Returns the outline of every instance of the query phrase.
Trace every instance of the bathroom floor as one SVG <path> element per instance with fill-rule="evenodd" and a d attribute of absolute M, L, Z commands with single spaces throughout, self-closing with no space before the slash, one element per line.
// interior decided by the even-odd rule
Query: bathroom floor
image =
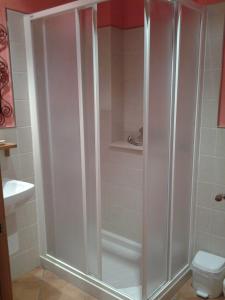
<path fill-rule="evenodd" d="M 69 283 L 50 272 L 41 268 L 36 268 L 36 269 L 13 282 L 13 300 L 72 300 L 97 300 Z M 197 297 L 194 292 L 191 286 L 191 280 L 190 278 L 178 292 L 171 300 L 200 300 L 201 298 Z M 224 300 L 225 298 L 222 296 L 215 300 Z"/>
<path fill-rule="evenodd" d="M 41 268 L 36 268 L 36 269 L 24 276 L 18 279 L 13 282 L 13 300 L 47 300 L 45 299 L 52 300 L 96 300 L 96 299 L 85 293 L 80 290 L 69 283 L 61 279 L 52 273 L 48 271 Z"/>
<path fill-rule="evenodd" d="M 171 300 L 201 300 L 202 298 L 196 296 L 192 287 L 191 283 L 192 281 L 190 280 L 192 279 L 188 280 L 178 292 Z M 216 300 L 220 300 L 225 299 L 222 295 L 221 297 L 217 298 L 216 298 Z M 215 300 L 215 299 L 211 299 L 211 300 Z"/>

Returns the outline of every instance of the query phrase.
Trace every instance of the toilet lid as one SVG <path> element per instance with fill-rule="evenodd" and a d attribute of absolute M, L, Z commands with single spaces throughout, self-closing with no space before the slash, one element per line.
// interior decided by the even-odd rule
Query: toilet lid
<path fill-rule="evenodd" d="M 218 273 L 224 269 L 225 267 L 225 258 L 219 256 L 203 251 L 198 251 L 198 252 L 195 257 L 192 264 L 194 267 L 203 271 L 213 273 Z"/>

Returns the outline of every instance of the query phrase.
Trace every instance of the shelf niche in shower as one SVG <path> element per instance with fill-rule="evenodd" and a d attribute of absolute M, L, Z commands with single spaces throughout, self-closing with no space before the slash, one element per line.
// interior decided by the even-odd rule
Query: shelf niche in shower
<path fill-rule="evenodd" d="M 144 149 L 143 146 L 139 146 L 133 145 L 125 141 L 115 141 L 117 142 L 112 142 L 110 145 L 111 148 L 123 149 L 124 150 L 134 151 L 143 152 Z"/>

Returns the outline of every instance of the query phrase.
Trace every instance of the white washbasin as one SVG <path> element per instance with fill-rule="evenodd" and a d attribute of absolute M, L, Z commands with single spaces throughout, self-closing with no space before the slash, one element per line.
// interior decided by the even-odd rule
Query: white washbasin
<path fill-rule="evenodd" d="M 10 179 L 3 179 L 3 193 L 5 209 L 6 215 L 8 215 L 13 212 L 14 212 L 16 205 L 21 204 L 29 200 L 32 196 L 34 192 L 34 184 L 22 181 Z"/>

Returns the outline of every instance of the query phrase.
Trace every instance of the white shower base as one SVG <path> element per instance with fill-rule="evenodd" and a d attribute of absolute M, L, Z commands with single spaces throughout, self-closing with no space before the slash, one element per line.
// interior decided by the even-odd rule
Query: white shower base
<path fill-rule="evenodd" d="M 121 236 L 102 230 L 102 245 L 103 249 L 102 266 L 102 280 L 115 288 L 120 292 L 127 295 L 131 298 L 137 300 L 141 299 L 140 271 L 141 261 L 141 245 L 138 243 L 127 239 Z"/>
<path fill-rule="evenodd" d="M 142 289 L 141 285 L 139 286 L 132 287 L 121 289 L 118 290 L 118 291 L 126 295 L 132 299 L 139 300 L 143 299 L 142 298 L 141 295 L 142 297 Z"/>

